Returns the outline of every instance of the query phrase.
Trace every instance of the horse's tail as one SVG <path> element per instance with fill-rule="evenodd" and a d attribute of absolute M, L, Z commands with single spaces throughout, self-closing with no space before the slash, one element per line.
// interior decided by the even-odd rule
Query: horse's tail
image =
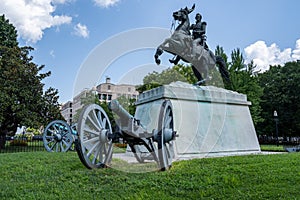
<path fill-rule="evenodd" d="M 227 69 L 226 64 L 224 60 L 221 56 L 216 56 L 216 63 L 219 69 L 219 73 L 220 72 L 223 79 L 224 80 L 228 83 L 230 83 L 230 75 L 228 70 Z"/>

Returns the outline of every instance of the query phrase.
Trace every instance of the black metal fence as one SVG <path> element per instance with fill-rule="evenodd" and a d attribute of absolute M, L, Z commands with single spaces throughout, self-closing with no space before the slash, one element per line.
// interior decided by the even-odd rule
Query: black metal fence
<path fill-rule="evenodd" d="M 300 144 L 300 137 L 278 137 L 262 135 L 259 135 L 258 138 L 260 144 L 280 144 L 293 146 L 298 145 Z"/>
<path fill-rule="evenodd" d="M 20 136 L 16 137 L 6 137 L 6 141 L 4 147 L 0 148 L 0 153 L 8 153 L 25 152 L 44 151 L 45 151 L 44 145 L 43 143 L 42 136 L 34 136 L 29 138 L 28 136 Z"/>

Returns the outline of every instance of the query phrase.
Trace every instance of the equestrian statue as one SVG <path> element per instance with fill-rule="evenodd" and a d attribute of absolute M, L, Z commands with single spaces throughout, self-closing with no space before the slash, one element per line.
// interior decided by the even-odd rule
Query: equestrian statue
<path fill-rule="evenodd" d="M 160 65 L 161 61 L 158 57 L 165 51 L 170 53 L 174 55 L 174 58 L 169 60 L 172 63 L 176 65 L 181 60 L 192 64 L 192 68 L 194 73 L 198 80 L 197 85 L 202 84 L 211 79 L 208 74 L 209 70 L 210 70 L 217 66 L 222 77 L 226 82 L 230 82 L 229 73 L 226 67 L 226 64 L 221 56 L 215 56 L 213 52 L 209 49 L 206 43 L 206 22 L 202 22 L 202 17 L 199 12 L 195 15 L 196 23 L 191 25 L 190 26 L 189 15 L 195 8 L 195 3 L 190 9 L 186 7 L 175 12 L 173 12 L 173 17 L 175 21 L 179 21 L 180 24 L 176 27 L 173 33 L 170 38 L 168 38 L 158 47 L 154 56 L 156 64 Z"/>

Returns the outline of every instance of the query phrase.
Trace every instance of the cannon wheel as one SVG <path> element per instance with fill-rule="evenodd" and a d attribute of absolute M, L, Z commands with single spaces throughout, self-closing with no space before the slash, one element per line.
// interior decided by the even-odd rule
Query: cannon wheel
<path fill-rule="evenodd" d="M 171 101 L 167 100 L 163 102 L 160 112 L 158 124 L 158 136 L 157 140 L 158 152 L 159 162 L 158 160 L 160 170 L 163 171 L 168 170 L 172 165 L 172 160 L 174 157 L 174 140 L 166 141 L 166 137 L 165 134 L 166 132 L 170 133 L 171 131 L 172 135 L 174 131 L 173 114 L 172 106 Z"/>
<path fill-rule="evenodd" d="M 110 120 L 105 112 L 100 106 L 95 104 L 91 104 L 84 108 L 78 121 L 78 139 L 75 143 L 76 145 L 76 149 L 80 159 L 85 166 L 90 169 L 97 168 L 105 167 L 109 166 L 112 158 L 112 139 L 108 136 L 112 134 L 112 130 Z"/>
<path fill-rule="evenodd" d="M 72 145 L 74 141 L 74 137 L 72 135 L 71 129 L 69 125 L 65 122 L 61 120 L 53 120 L 55 121 L 50 122 L 46 127 L 43 134 L 43 140 L 44 146 L 48 152 L 65 152 L 69 150 Z"/>

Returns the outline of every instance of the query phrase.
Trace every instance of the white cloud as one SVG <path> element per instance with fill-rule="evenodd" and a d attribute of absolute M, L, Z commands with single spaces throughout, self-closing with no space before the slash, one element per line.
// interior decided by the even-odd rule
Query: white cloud
<path fill-rule="evenodd" d="M 65 4 L 65 3 L 73 1 L 74 0 L 52 0 L 52 3 L 57 4 Z"/>
<path fill-rule="evenodd" d="M 50 28 L 54 26 L 59 26 L 63 24 L 69 24 L 72 20 L 71 16 L 59 15 L 52 15 L 56 8 L 52 4 L 59 3 L 65 3 L 70 0 L 1 0 L 0 13 L 5 15 L 16 28 L 20 37 L 29 42 L 35 43 L 43 38 L 43 34 L 45 29 Z"/>
<path fill-rule="evenodd" d="M 89 30 L 88 30 L 87 26 L 83 25 L 80 23 L 78 23 L 74 28 L 74 34 L 81 37 L 86 38 L 88 38 L 89 34 Z"/>
<path fill-rule="evenodd" d="M 293 52 L 292 58 L 294 59 L 292 60 L 300 60 L 300 40 L 299 38 L 296 42 L 296 44 L 295 49 L 291 52 Z"/>
<path fill-rule="evenodd" d="M 120 1 L 121 0 L 93 0 L 97 6 L 103 7 L 106 8 L 114 5 Z"/>
<path fill-rule="evenodd" d="M 296 46 L 294 50 L 291 49 L 293 48 L 287 48 L 282 51 L 281 51 L 279 47 L 274 43 L 269 46 L 263 41 L 258 41 L 253 44 L 250 45 L 244 49 L 246 58 L 246 62 L 249 63 L 252 59 L 255 65 L 257 65 L 257 70 L 261 70 L 262 72 L 268 70 L 270 65 L 284 65 L 286 62 L 293 61 L 300 59 L 300 40 L 299 38 L 296 42 Z"/>

